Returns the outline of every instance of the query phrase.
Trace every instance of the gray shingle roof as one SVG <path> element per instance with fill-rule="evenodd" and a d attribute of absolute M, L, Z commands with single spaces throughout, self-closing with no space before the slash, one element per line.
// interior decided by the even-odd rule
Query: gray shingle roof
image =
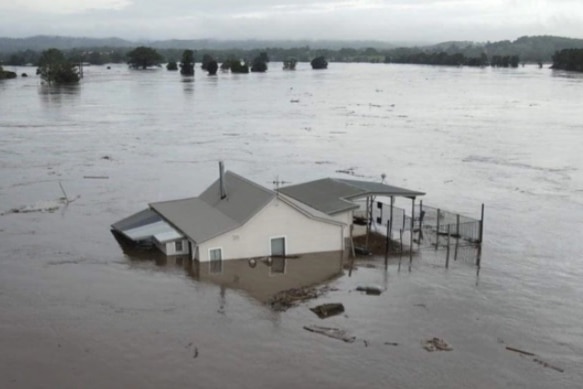
<path fill-rule="evenodd" d="M 424 195 L 424 193 L 375 182 L 329 178 L 326 178 L 305 183 L 284 187 L 279 189 L 280 192 L 286 195 L 304 203 L 315 209 L 330 215 L 339 213 L 358 208 L 358 205 L 349 200 L 369 195 L 401 196 L 408 197 L 415 197 Z"/>
<path fill-rule="evenodd" d="M 224 176 L 227 196 L 225 199 L 221 199 L 219 189 L 220 183 L 218 179 L 198 197 L 171 201 L 151 203 L 150 207 L 176 228 L 199 244 L 242 225 L 263 208 L 276 196 L 275 192 L 254 183 L 232 172 L 226 172 Z"/>

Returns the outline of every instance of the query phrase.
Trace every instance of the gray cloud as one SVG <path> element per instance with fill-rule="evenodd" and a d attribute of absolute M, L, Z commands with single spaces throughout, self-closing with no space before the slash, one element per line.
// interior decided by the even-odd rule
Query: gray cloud
<path fill-rule="evenodd" d="M 131 39 L 202 38 L 237 39 L 361 39 L 430 41 L 455 40 L 486 40 L 513 39 L 522 35 L 552 34 L 580 37 L 583 23 L 583 3 L 578 0 L 334 0 L 223 0 L 207 1 L 169 0 L 51 0 L 24 0 L 17 2 L 0 0 L 0 36 L 26 36 L 38 34 L 53 34 L 102 37 L 107 36 L 118 36 Z"/>

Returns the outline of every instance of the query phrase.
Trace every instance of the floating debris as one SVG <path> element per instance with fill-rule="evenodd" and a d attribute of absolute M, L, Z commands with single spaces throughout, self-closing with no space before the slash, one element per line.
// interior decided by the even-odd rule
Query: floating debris
<path fill-rule="evenodd" d="M 294 288 L 282 291 L 276 294 L 269 299 L 268 303 L 274 311 L 285 311 L 301 302 L 319 297 L 323 293 L 325 289 L 318 290 L 315 288 L 305 287 L 307 288 Z"/>
<path fill-rule="evenodd" d="M 109 179 L 109 176 L 85 176 L 82 178 L 87 179 Z"/>
<path fill-rule="evenodd" d="M 399 346 L 399 343 L 395 342 L 384 342 L 384 345 L 397 346 Z"/>
<path fill-rule="evenodd" d="M 561 368 L 550 364 L 544 361 L 537 358 L 534 358 L 533 361 L 545 367 L 550 368 L 554 370 L 559 372 L 564 373 L 564 369 Z"/>
<path fill-rule="evenodd" d="M 379 295 L 382 293 L 383 289 L 377 286 L 359 286 L 355 289 L 358 291 L 364 292 L 368 295 Z"/>
<path fill-rule="evenodd" d="M 339 303 L 329 303 L 323 304 L 309 309 L 317 315 L 322 319 L 340 314 L 345 311 L 343 304 Z"/>
<path fill-rule="evenodd" d="M 438 351 L 450 351 L 454 349 L 444 340 L 439 338 L 434 337 L 434 338 L 422 342 L 422 347 L 429 352 Z"/>
<path fill-rule="evenodd" d="M 31 213 L 35 212 L 46 213 L 52 213 L 58 210 L 63 205 L 70 203 L 72 201 L 62 198 L 58 200 L 48 201 L 40 201 L 34 204 L 30 205 L 22 206 L 18 208 L 13 208 L 1 214 L 0 216 L 16 213 Z"/>
<path fill-rule="evenodd" d="M 348 343 L 353 343 L 357 338 L 349 335 L 345 330 L 343 330 L 336 328 L 316 326 L 315 324 L 310 326 L 304 326 L 303 328 L 308 331 L 320 334 L 335 339 L 341 340 Z"/>
<path fill-rule="evenodd" d="M 538 358 L 536 354 L 516 348 L 508 346 L 505 346 L 507 350 L 515 352 L 521 355 L 536 357 L 531 360 L 539 364 L 544 367 L 552 369 L 561 373 L 564 373 L 564 369 L 561 368 L 551 364 Z"/>
<path fill-rule="evenodd" d="M 372 255 L 372 252 L 368 249 L 366 247 L 360 246 L 355 246 L 354 249 L 356 255 L 368 256 Z"/>
<path fill-rule="evenodd" d="M 533 353 L 518 349 L 513 347 L 507 346 L 506 345 L 506 349 L 510 351 L 511 351 L 524 355 L 531 356 L 535 356 L 535 354 Z"/>

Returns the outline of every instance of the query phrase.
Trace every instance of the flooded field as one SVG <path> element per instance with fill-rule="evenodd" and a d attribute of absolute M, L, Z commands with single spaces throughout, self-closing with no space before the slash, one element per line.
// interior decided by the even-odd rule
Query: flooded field
<path fill-rule="evenodd" d="M 192 80 L 164 70 L 130 71 L 124 66 L 88 67 L 79 87 L 57 89 L 41 86 L 37 77 L 0 82 L 0 388 L 206 387 L 239 388 L 274 387 L 490 388 L 494 387 L 579 388 L 583 379 L 583 282 L 583 181 L 581 76 L 532 67 L 504 70 L 332 63 L 327 71 L 317 73 L 300 63 L 296 72 L 285 72 L 275 63 L 266 74 L 205 76 L 199 69 Z M 422 250 L 414 258 L 411 273 L 392 257 L 386 272 L 381 258 L 366 259 L 351 275 L 330 263 L 290 263 L 285 274 L 270 275 L 263 264 L 231 263 L 221 278 L 150 253 L 126 254 L 108 229 L 111 224 L 152 202 L 196 195 L 216 179 L 219 158 L 227 168 L 270 188 L 276 179 L 294 183 L 330 176 L 376 180 L 385 172 L 387 183 L 427 192 L 423 202 L 478 217 L 480 203 L 486 203 L 485 238 L 480 276 L 470 261 L 457 261 L 444 270 L 443 251 Z M 281 288 L 328 281 L 329 289 L 319 298 L 277 313 L 263 302 Z M 342 328 L 357 339 L 351 344 L 303 330 L 307 324 Z M 328 302 L 343 302 L 346 313 L 322 320 L 307 309 Z M 426 352 L 423 342 L 434 337 L 444 338 L 454 349 L 448 352 Z M 384 291 L 379 297 L 355 291 L 358 285 L 378 284 Z M 12 208 L 52 208 L 52 212 L 10 213 Z M 507 346 L 534 353 L 534 357 L 507 350 Z M 6 68 L 33 75 L 34 68 Z M 59 181 L 71 202 L 64 205 Z"/>

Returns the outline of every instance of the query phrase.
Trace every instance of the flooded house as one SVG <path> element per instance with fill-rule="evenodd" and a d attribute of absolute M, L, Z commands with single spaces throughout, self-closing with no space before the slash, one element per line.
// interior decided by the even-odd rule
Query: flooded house
<path fill-rule="evenodd" d="M 336 217 L 332 217 L 281 192 L 273 191 L 230 171 L 225 172 L 221 163 L 219 178 L 197 197 L 151 203 L 148 208 L 115 223 L 111 227 L 114 234 L 137 244 L 147 244 L 155 246 L 168 256 L 187 255 L 193 260 L 200 263 L 209 262 L 209 272 L 222 273 L 224 260 L 247 259 L 308 258 L 312 256 L 320 258 L 328 257 L 336 259 L 344 257 L 346 222 Z M 285 271 L 285 260 L 280 266 L 280 270 Z"/>

